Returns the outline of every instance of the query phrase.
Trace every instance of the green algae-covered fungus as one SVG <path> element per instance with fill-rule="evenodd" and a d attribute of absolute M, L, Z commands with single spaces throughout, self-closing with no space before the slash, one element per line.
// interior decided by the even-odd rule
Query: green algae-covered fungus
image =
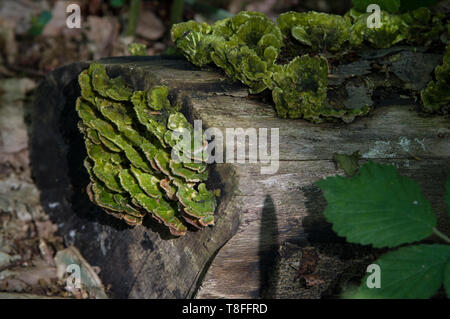
<path fill-rule="evenodd" d="M 145 44 L 137 43 L 134 42 L 130 44 L 129 43 L 128 50 L 131 56 L 145 56 L 146 54 L 146 50 L 147 48 Z"/>
<path fill-rule="evenodd" d="M 322 57 L 311 57 L 308 55 L 294 58 L 290 63 L 279 68 L 279 71 L 273 74 L 273 87 L 272 94 L 278 116 L 285 118 L 302 118 L 315 123 L 326 121 L 341 119 L 347 122 L 351 119 L 358 115 L 364 115 L 369 111 L 368 107 L 363 106 L 359 109 L 336 109 L 327 103 L 327 88 L 328 64 L 326 59 Z"/>
<path fill-rule="evenodd" d="M 90 176 L 87 192 L 91 201 L 107 212 L 131 225 L 141 224 L 145 216 L 149 215 L 167 227 L 174 236 L 184 235 L 187 229 L 186 222 L 200 228 L 213 224 L 216 205 L 216 192 L 207 190 L 204 181 L 209 177 L 206 168 L 206 160 L 203 156 L 204 140 L 195 144 L 202 145 L 195 150 L 186 140 L 178 151 L 183 161 L 172 159 L 171 152 L 181 139 L 177 135 L 185 129 L 190 133 L 194 130 L 176 105 L 172 105 L 168 98 L 169 90 L 163 86 L 156 86 L 147 91 L 133 91 L 121 77 L 109 78 L 103 65 L 99 64 L 91 64 L 88 70 L 83 71 L 79 76 L 81 95 L 77 100 L 76 109 L 81 120 L 78 126 L 84 136 L 87 155 L 84 164 Z"/>
<path fill-rule="evenodd" d="M 338 15 L 315 12 L 300 13 L 291 11 L 282 14 L 277 18 L 277 22 L 281 30 L 286 37 L 291 37 L 302 44 L 309 46 L 314 50 L 327 50 L 335 52 L 341 50 L 345 44 L 350 42 L 352 26 L 349 19 Z"/>
<path fill-rule="evenodd" d="M 231 79 L 240 81 L 248 87 L 251 94 L 257 94 L 267 89 L 271 90 L 278 116 L 286 118 L 301 118 L 314 122 L 342 120 L 350 123 L 356 116 L 368 114 L 370 104 L 346 106 L 332 99 L 337 96 L 352 98 L 350 90 L 341 90 L 346 84 L 346 78 L 328 88 L 328 77 L 336 77 L 334 70 L 347 61 L 353 61 L 359 50 L 387 49 L 395 45 L 406 44 L 417 46 L 429 46 L 448 36 L 448 25 L 443 14 L 433 12 L 427 8 L 421 8 L 398 15 L 380 10 L 380 26 L 372 28 L 368 24 L 368 19 L 373 19 L 372 13 L 359 12 L 353 9 L 343 16 L 316 12 L 287 12 L 280 15 L 275 23 L 263 13 L 244 11 L 232 17 L 218 21 L 211 25 L 193 21 L 184 22 L 174 25 L 171 32 L 172 38 L 177 47 L 189 61 L 198 66 L 213 64 L 222 69 Z M 432 82 L 422 93 L 425 110 L 431 112 L 442 110 L 442 104 L 446 104 L 446 82 L 442 80 L 448 67 L 444 60 L 443 65 L 436 69 L 437 82 Z M 374 84 L 369 81 L 363 85 L 373 88 Z M 386 78 L 386 87 L 391 86 Z M 329 74 L 329 64 L 332 72 Z M 360 82 L 365 79 L 355 79 Z"/>
<path fill-rule="evenodd" d="M 191 21 L 179 23 L 174 25 L 171 30 L 171 39 L 183 53 L 190 62 L 198 66 L 202 66 L 211 63 L 212 61 L 210 56 L 213 42 L 218 40 L 217 37 L 211 34 L 212 28 L 206 23 L 201 23 L 191 20 Z"/>
<path fill-rule="evenodd" d="M 220 21 L 211 26 L 207 24 L 191 21 L 180 23 L 173 26 L 171 32 L 172 39 L 188 60 L 197 66 L 201 66 L 213 62 L 219 67 L 223 69 L 228 76 L 245 84 L 249 87 L 251 93 L 259 93 L 267 88 L 266 82 L 270 82 L 270 73 L 283 44 L 281 32 L 275 23 L 263 14 L 245 11 L 231 18 Z"/>
<path fill-rule="evenodd" d="M 430 82 L 426 88 L 421 92 L 421 96 L 423 104 L 423 110 L 429 113 L 444 112 L 448 112 L 450 109 L 450 44 L 447 44 L 446 48 L 446 52 L 443 58 L 443 64 L 436 67 L 435 72 L 435 76 L 436 80 Z"/>
<path fill-rule="evenodd" d="M 348 14 L 354 18 L 352 29 L 352 33 L 356 36 L 354 37 L 359 39 L 365 41 L 376 48 L 387 48 L 406 39 L 408 26 L 400 15 L 390 14 L 384 11 L 380 11 L 380 18 L 381 22 L 380 27 L 369 28 L 367 23 L 370 13 L 360 14 Z M 360 41 L 355 41 L 356 43 Z"/>
<path fill-rule="evenodd" d="M 283 45 L 282 36 L 281 32 L 274 22 L 261 13 L 242 12 L 230 19 L 229 26 L 233 32 L 228 41 L 216 44 L 212 57 L 216 65 L 223 68 L 228 75 L 237 79 L 248 86 L 250 93 L 259 93 L 266 89 L 269 82 L 270 84 L 270 76 L 273 71 L 273 67 Z"/>
<path fill-rule="evenodd" d="M 442 22 L 444 16 L 441 14 L 432 15 L 430 9 L 426 8 L 421 8 L 402 14 L 401 17 L 407 25 L 407 42 L 417 45 L 426 45 L 430 41 L 434 40 L 439 39 L 440 34 L 445 31 L 445 26 Z"/>
<path fill-rule="evenodd" d="M 376 48 L 388 48 L 396 44 L 403 42 L 415 45 L 425 45 L 427 42 L 438 39 L 440 34 L 445 30 L 445 26 L 442 22 L 444 15 L 439 13 L 433 15 L 429 9 L 424 7 L 401 14 L 392 14 L 385 11 L 380 11 L 380 27 L 369 28 L 367 22 L 372 13 L 360 13 L 353 9 L 348 12 L 345 16 L 352 21 L 351 40 L 353 47 L 357 47 L 364 41 L 368 44 Z"/>
<path fill-rule="evenodd" d="M 272 91 L 273 98 L 277 112 L 280 117 L 299 118 L 303 118 L 314 121 L 319 121 L 319 110 L 323 109 L 326 97 L 327 87 L 328 64 L 326 58 L 312 57 L 305 55 L 301 57 L 297 57 L 288 64 L 283 66 L 280 70 L 273 75 L 273 83 L 274 87 Z"/>

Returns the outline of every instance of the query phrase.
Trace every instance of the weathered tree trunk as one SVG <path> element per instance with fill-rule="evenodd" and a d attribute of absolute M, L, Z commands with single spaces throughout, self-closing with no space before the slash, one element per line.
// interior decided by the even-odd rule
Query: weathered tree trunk
<path fill-rule="evenodd" d="M 333 295 L 335 286 L 350 270 L 352 262 L 366 256 L 367 248 L 346 244 L 334 234 L 322 215 L 325 201 L 313 183 L 321 178 L 339 173 L 332 160 L 333 152 L 351 153 L 357 150 L 366 158 L 397 164 L 401 173 L 412 177 L 419 183 L 437 212 L 445 213 L 444 192 L 445 177 L 450 173 L 450 131 L 448 119 L 443 117 L 420 117 L 412 105 L 393 105 L 376 108 L 370 115 L 351 124 L 313 124 L 300 120 L 288 120 L 277 118 L 273 107 L 249 96 L 243 86 L 231 83 L 216 69 L 198 70 L 182 59 L 147 57 L 126 57 L 101 60 L 110 76 L 122 75 L 127 82 L 136 89 L 145 89 L 155 84 L 168 85 L 183 104 L 183 111 L 190 120 L 201 119 L 204 127 L 231 128 L 279 128 L 280 154 L 280 168 L 275 175 L 260 174 L 261 164 L 214 164 L 210 183 L 223 189 L 215 226 L 177 238 L 171 237 L 155 223 L 149 220 L 142 226 L 131 228 L 104 213 L 90 202 L 84 189 L 89 180 L 82 164 L 85 155 L 84 146 L 76 125 L 75 99 L 79 94 L 77 75 L 89 63 L 74 63 L 50 73 L 38 88 L 32 121 L 31 151 L 33 175 L 40 190 L 42 203 L 49 214 L 58 224 L 67 241 L 75 243 L 90 263 L 101 267 L 101 277 L 106 285 L 111 284 L 112 297 L 155 298 L 183 298 L 188 297 L 209 298 L 258 297 L 262 296 L 319 298 L 325 294 Z M 302 259 L 301 250 L 306 247 L 315 247 L 318 253 L 321 282 L 311 288 L 295 282 L 296 270 Z M 298 263 L 290 271 L 283 267 L 288 259 Z M 440 224 L 448 234 L 449 229 L 440 217 Z M 301 254 L 293 259 L 292 247 Z"/>

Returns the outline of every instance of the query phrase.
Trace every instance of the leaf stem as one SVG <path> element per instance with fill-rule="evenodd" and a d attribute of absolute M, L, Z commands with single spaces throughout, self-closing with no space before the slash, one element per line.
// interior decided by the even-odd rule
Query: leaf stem
<path fill-rule="evenodd" d="M 450 238 L 448 237 L 444 234 L 435 228 L 433 228 L 433 233 L 439 237 L 446 242 L 450 244 Z"/>

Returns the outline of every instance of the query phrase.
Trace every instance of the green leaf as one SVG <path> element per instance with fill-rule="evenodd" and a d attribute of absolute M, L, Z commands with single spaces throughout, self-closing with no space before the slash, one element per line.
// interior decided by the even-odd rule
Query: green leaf
<path fill-rule="evenodd" d="M 448 298 L 450 298 L 450 262 L 447 262 L 444 272 L 444 285 L 447 295 Z"/>
<path fill-rule="evenodd" d="M 450 175 L 447 179 L 446 186 L 445 199 L 447 207 L 447 211 L 450 217 Z"/>
<path fill-rule="evenodd" d="M 32 17 L 31 22 L 31 26 L 29 30 L 28 31 L 31 35 L 36 36 L 40 35 L 42 32 L 46 24 L 50 21 L 52 17 L 52 13 L 50 11 L 46 10 L 40 13 L 39 17 Z"/>
<path fill-rule="evenodd" d="M 111 6 L 117 8 L 123 6 L 123 5 L 125 1 L 126 0 L 110 0 L 109 2 Z"/>
<path fill-rule="evenodd" d="M 375 247 L 390 247 L 421 240 L 429 236 L 436 224 L 436 219 L 429 202 L 422 194 L 418 184 L 407 177 L 401 176 L 397 173 L 397 169 L 391 165 L 381 165 L 370 161 L 361 167 L 359 173 L 350 179 L 341 176 L 329 177 L 316 183 L 321 188 L 328 203 L 324 213 L 327 220 L 333 224 L 333 229 L 338 235 L 346 237 L 350 243 L 371 244 Z"/>
<path fill-rule="evenodd" d="M 369 288 L 366 283 L 371 273 L 368 273 L 364 278 L 361 285 L 355 294 L 346 297 L 359 298 L 387 298 L 391 299 L 415 298 L 420 299 L 432 297 L 442 285 L 444 281 L 448 293 L 449 293 L 450 275 L 450 246 L 446 245 L 436 245 L 416 245 L 407 247 L 403 247 L 395 251 L 390 252 L 382 256 L 373 263 L 380 266 L 381 282 L 380 288 Z"/>
<path fill-rule="evenodd" d="M 45 10 L 43 11 L 42 11 L 38 18 L 37 23 L 44 26 L 46 24 L 50 21 L 52 17 L 52 13 L 50 11 L 46 10 Z"/>
<path fill-rule="evenodd" d="M 388 11 L 390 13 L 395 13 L 399 11 L 400 5 L 401 5 L 400 0 L 352 0 L 354 8 L 360 12 L 365 12 L 367 11 L 367 7 L 371 4 L 378 4 L 382 10 Z"/>

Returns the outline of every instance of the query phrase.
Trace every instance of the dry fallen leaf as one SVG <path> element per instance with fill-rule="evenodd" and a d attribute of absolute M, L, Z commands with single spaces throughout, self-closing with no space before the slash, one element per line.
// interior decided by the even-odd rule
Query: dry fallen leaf
<path fill-rule="evenodd" d="M 119 28 L 119 24 L 116 18 L 110 17 L 105 17 L 89 16 L 87 23 L 87 30 L 86 34 L 88 39 L 90 43 L 91 49 L 94 55 L 94 59 L 98 59 L 102 57 L 109 56 L 114 43 L 117 39 Z"/>
<path fill-rule="evenodd" d="M 18 51 L 18 47 L 16 42 L 15 35 L 16 24 L 14 20 L 9 19 L 5 18 L 0 18 L 0 55 L 5 56 L 6 60 L 9 65 L 14 65 Z"/>
<path fill-rule="evenodd" d="M 319 285 L 325 283 L 325 280 L 321 279 L 319 275 L 317 274 L 308 274 L 310 275 L 305 275 L 304 278 L 307 286 L 310 287 L 318 286 Z"/>
<path fill-rule="evenodd" d="M 55 262 L 57 266 L 57 277 L 61 280 L 69 274 L 66 272 L 68 265 L 78 265 L 80 268 L 80 276 L 82 288 L 82 292 L 84 291 L 88 293 L 90 298 L 100 299 L 104 299 L 108 298 L 105 292 L 104 287 L 100 279 L 97 274 L 99 271 L 98 267 L 94 268 L 88 264 L 81 254 L 78 249 L 73 246 L 71 246 L 63 250 L 58 251 L 54 258 Z M 72 292 L 76 293 L 76 289 Z"/>
<path fill-rule="evenodd" d="M 37 221 L 35 223 L 37 230 L 38 236 L 41 238 L 49 238 L 53 236 L 54 234 L 58 229 L 57 225 L 53 223 L 49 220 L 41 222 Z"/>
<path fill-rule="evenodd" d="M 33 219 L 42 218 L 44 216 L 42 207 L 40 206 L 39 191 L 33 183 L 22 180 L 14 174 L 10 174 L 8 177 L 0 180 L 0 211 L 13 213 L 15 218 L 12 222 L 18 221 L 22 224 L 31 219 L 26 215 L 30 213 Z M 15 236 L 21 233 L 13 234 Z"/>
<path fill-rule="evenodd" d="M 15 153 L 27 148 L 28 142 L 27 128 L 24 122 L 23 103 L 26 93 L 33 89 L 36 85 L 35 82 L 27 78 L 13 78 L 11 79 L 4 79 L 0 80 L 0 92 L 3 92 L 0 96 L 0 155 L 3 153 Z"/>
<path fill-rule="evenodd" d="M 48 4 L 44 1 L 33 1 L 29 0 L 13 1 L 8 1 L 2 0 L 0 3 L 0 18 L 6 18 L 10 19 L 14 21 L 17 27 L 15 31 L 17 35 L 22 35 L 28 32 L 31 24 L 31 18 L 40 14 L 41 11 L 48 9 Z"/>
<path fill-rule="evenodd" d="M 53 257 L 53 252 L 52 250 L 43 239 L 40 239 L 39 246 L 40 253 L 43 260 L 45 260 L 48 265 L 52 267 L 56 267 Z"/>
<path fill-rule="evenodd" d="M 149 40 L 156 40 L 162 37 L 165 31 L 164 25 L 161 21 L 153 12 L 149 11 L 142 11 L 140 14 L 138 24 L 136 31 L 136 35 Z"/>
<path fill-rule="evenodd" d="M 302 256 L 300 261 L 299 270 L 299 275 L 308 275 L 313 273 L 316 269 L 318 262 L 319 257 L 316 251 L 316 247 L 305 247 L 303 248 L 302 249 Z"/>

